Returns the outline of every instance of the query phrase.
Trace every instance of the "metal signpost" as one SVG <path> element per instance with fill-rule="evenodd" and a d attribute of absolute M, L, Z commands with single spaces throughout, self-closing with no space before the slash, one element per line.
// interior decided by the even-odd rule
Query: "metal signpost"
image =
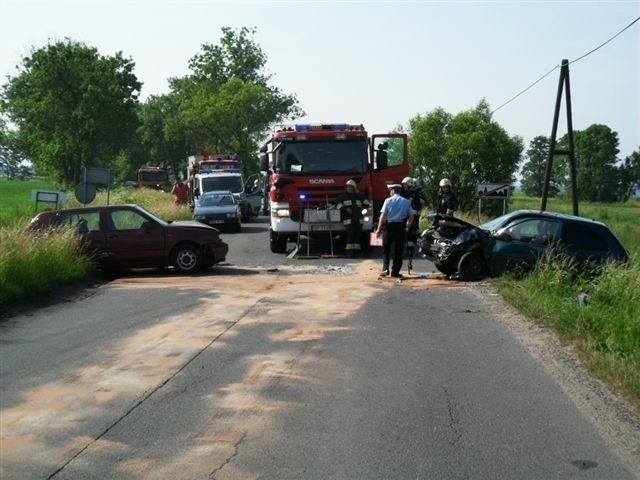
<path fill-rule="evenodd" d="M 35 202 L 35 211 L 38 212 L 38 203 L 48 203 L 55 204 L 55 208 L 58 209 L 62 203 L 66 203 L 68 197 L 62 192 L 58 191 L 40 190 L 34 189 L 31 193 L 31 200 Z"/>
<path fill-rule="evenodd" d="M 100 184 L 107 185 L 107 205 L 109 204 L 110 196 L 110 188 L 115 182 L 115 172 L 111 169 L 103 168 L 83 167 L 83 181 L 76 186 L 75 193 L 76 199 L 83 204 L 91 203 L 95 199 L 96 193 L 95 184 Z"/>

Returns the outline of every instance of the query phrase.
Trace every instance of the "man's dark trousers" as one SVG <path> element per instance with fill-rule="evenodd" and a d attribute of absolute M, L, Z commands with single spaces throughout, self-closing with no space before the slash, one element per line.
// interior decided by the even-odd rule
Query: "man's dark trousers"
<path fill-rule="evenodd" d="M 405 237 L 405 222 L 387 222 L 385 226 L 386 228 L 383 235 L 383 270 L 389 270 L 390 253 L 393 245 L 393 261 L 391 274 L 395 276 L 399 275 L 402 265 L 402 260 Z"/>

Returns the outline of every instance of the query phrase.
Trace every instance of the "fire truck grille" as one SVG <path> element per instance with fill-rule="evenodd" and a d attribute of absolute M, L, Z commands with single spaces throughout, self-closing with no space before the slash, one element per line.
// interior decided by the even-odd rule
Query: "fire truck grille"
<path fill-rule="evenodd" d="M 301 199 L 300 203 L 308 203 L 315 206 L 325 205 L 328 203 L 333 203 L 340 194 L 344 191 L 344 187 L 323 185 L 321 186 L 310 186 L 303 188 L 297 188 L 297 198 Z M 302 201 L 301 196 L 305 196 Z"/>
<path fill-rule="evenodd" d="M 300 221 L 303 211 L 307 208 L 315 209 L 316 208 L 326 208 L 329 204 L 333 205 L 338 196 L 344 191 L 344 187 L 322 185 L 320 186 L 308 186 L 304 188 L 298 188 L 296 192 L 296 197 L 299 201 L 290 202 L 290 211 L 291 219 L 295 221 Z"/>

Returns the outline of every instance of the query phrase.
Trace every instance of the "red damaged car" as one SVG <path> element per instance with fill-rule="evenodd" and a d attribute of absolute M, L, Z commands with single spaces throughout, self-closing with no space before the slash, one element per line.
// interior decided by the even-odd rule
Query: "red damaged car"
<path fill-rule="evenodd" d="M 195 221 L 182 221 L 166 222 L 137 205 L 106 205 L 42 212 L 32 219 L 28 228 L 32 232 L 52 227 L 71 226 L 83 236 L 87 250 L 97 264 L 106 269 L 149 267 L 173 267 L 178 272 L 188 274 L 224 261 L 228 252 L 228 245 L 220 239 L 219 230 Z"/>

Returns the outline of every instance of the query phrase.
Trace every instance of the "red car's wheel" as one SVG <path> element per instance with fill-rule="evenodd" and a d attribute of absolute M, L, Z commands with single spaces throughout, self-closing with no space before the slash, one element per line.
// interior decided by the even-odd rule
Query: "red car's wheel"
<path fill-rule="evenodd" d="M 193 273 L 201 269 L 202 265 L 202 254 L 199 248 L 193 244 L 183 244 L 176 247 L 172 255 L 172 264 L 176 270 L 181 273 Z"/>

